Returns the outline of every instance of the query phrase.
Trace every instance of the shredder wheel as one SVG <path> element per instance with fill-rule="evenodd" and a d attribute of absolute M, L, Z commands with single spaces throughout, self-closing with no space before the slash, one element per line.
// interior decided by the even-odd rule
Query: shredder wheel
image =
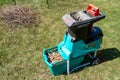
<path fill-rule="evenodd" d="M 91 65 L 94 66 L 92 65 L 97 65 L 101 63 L 99 62 L 101 62 L 99 58 L 95 57 L 92 61 Z"/>

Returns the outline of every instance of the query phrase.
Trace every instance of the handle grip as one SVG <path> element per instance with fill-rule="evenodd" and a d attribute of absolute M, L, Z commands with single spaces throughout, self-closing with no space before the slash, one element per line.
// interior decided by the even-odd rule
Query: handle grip
<path fill-rule="evenodd" d="M 98 8 L 95 6 L 91 4 L 90 3 L 87 9 L 87 12 L 94 16 L 98 16 L 99 14 L 99 8 Z"/>

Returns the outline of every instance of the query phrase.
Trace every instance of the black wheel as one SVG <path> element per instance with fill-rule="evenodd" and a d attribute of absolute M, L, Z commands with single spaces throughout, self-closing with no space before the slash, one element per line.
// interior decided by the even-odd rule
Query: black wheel
<path fill-rule="evenodd" d="M 99 58 L 95 57 L 92 61 L 91 65 L 94 66 L 92 65 L 97 65 L 101 63 L 99 62 L 101 62 Z"/>

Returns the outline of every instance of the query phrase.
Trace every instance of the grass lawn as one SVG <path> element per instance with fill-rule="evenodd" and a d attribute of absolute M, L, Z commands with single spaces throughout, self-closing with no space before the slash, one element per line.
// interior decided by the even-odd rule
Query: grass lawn
<path fill-rule="evenodd" d="M 120 19 L 120 13 L 119 6 L 120 0 L 48 0 L 49 5 L 47 5 L 45 0 L 17 0 L 17 4 L 19 5 L 23 5 L 31 8 L 35 11 L 40 12 L 39 17 L 40 15 L 40 23 L 36 26 L 31 26 L 27 28 L 20 26 L 18 28 L 12 29 L 9 27 L 5 27 L 1 24 L 2 22 L 1 20 L 0 23 L 0 80 L 120 80 L 120 31 Z M 94 66 L 86 67 L 82 70 L 71 74 L 69 76 L 65 75 L 55 76 L 57 77 L 52 77 L 51 73 L 46 65 L 43 60 L 42 53 L 43 49 L 46 48 L 56 46 L 63 38 L 64 33 L 67 28 L 63 23 L 61 19 L 61 18 L 65 13 L 69 13 L 75 11 L 86 9 L 87 5 L 91 3 L 99 7 L 102 12 L 106 15 L 106 18 L 95 24 L 96 25 L 100 26 L 100 27 L 103 31 L 104 36 L 103 38 L 103 42 L 100 50 L 102 50 L 100 57 L 102 61 L 102 63 L 98 65 Z M 11 0 L 0 0 L 0 9 L 7 5 L 14 5 L 14 2 Z"/>

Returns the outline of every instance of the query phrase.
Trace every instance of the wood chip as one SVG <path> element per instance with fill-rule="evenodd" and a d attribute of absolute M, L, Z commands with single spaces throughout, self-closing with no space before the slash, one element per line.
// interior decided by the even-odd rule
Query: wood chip
<path fill-rule="evenodd" d="M 54 52 L 51 54 L 52 53 L 48 53 L 48 57 L 51 63 L 61 61 L 59 60 L 63 60 L 63 59 L 59 54 L 58 52 Z"/>

